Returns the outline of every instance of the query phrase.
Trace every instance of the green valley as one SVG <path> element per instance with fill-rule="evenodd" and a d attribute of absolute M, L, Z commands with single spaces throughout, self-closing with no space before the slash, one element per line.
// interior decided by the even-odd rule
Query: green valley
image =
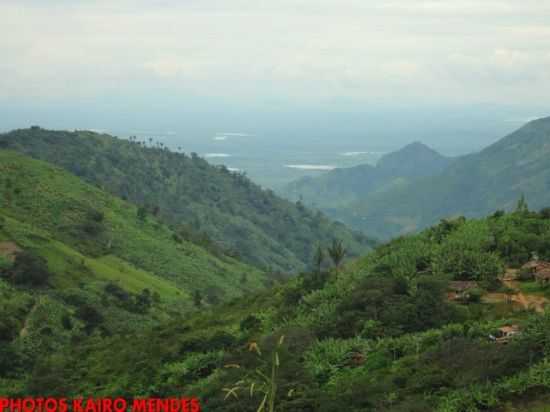
<path fill-rule="evenodd" d="M 202 244 L 212 252 L 230 254 L 265 271 L 295 272 L 305 269 L 311 262 L 317 242 L 326 243 L 336 238 L 346 241 L 351 255 L 358 256 L 374 244 L 372 240 L 328 219 L 320 213 L 311 211 L 299 203 L 295 204 L 282 199 L 269 190 L 263 190 L 243 175 L 210 164 L 195 154 L 176 153 L 157 143 L 117 139 L 112 136 L 83 131 L 73 132 L 44 130 L 37 126 L 0 135 L 0 148 L 15 150 L 36 158 L 53 163 L 115 195 L 137 204 L 174 228 L 180 237 Z"/>
<path fill-rule="evenodd" d="M 550 223 L 548 211 L 533 212 L 522 202 L 510 213 L 499 212 L 481 220 L 449 219 L 419 233 L 394 240 L 343 266 L 332 265 L 329 252 L 321 255 L 319 268 L 263 290 L 249 292 L 218 306 L 203 306 L 199 312 L 167 304 L 187 297 L 177 278 L 146 272 L 125 261 L 114 234 L 110 253 L 102 256 L 88 239 L 71 237 L 70 225 L 26 224 L 19 222 L 15 195 L 3 209 L 2 242 L 13 241 L 24 250 L 35 250 L 47 260 L 52 279 L 48 287 L 12 283 L 15 263 L 4 242 L 4 280 L 0 280 L 2 298 L 2 341 L 0 386 L 7 395 L 75 396 L 92 394 L 96 397 L 149 397 L 198 396 L 205 411 L 257 411 L 262 402 L 278 411 L 339 411 L 346 404 L 346 411 L 495 411 L 521 404 L 533 411 L 544 404 L 549 387 L 550 319 L 547 312 L 517 304 L 514 296 L 546 293 L 544 287 L 535 285 L 519 268 L 535 256 L 542 262 L 550 259 Z M 119 204 L 124 203 L 82 183 L 61 170 L 10 152 L 4 152 L 2 165 L 29 170 L 18 180 L 30 182 L 31 170 L 45 175 L 51 192 L 57 179 L 64 178 L 68 187 L 87 189 L 97 197 Z M 128 226 L 169 231 L 150 217 L 140 223 L 136 207 L 126 207 Z M 146 285 L 161 296 L 144 310 L 139 304 L 140 289 Z M 519 289 L 511 291 L 503 279 L 512 272 L 518 275 Z M 449 291 L 461 284 L 473 285 L 467 294 L 452 295 Z M 114 217 L 97 202 L 95 207 L 105 212 L 106 230 Z M 505 340 L 499 337 L 502 330 L 518 331 Z M 74 220 L 78 203 L 64 211 Z M 132 303 L 115 285 L 124 286 Z M 17 205 L 33 204 L 23 197 Z M 492 299 L 508 293 L 512 299 Z M 40 185 L 25 186 L 30 193 Z M 73 270 L 82 263 L 89 269 Z M 51 239 L 55 235 L 67 243 Z"/>

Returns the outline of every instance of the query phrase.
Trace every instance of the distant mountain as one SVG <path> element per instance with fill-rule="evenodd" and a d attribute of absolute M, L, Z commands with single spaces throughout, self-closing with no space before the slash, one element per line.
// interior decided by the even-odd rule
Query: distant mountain
<path fill-rule="evenodd" d="M 530 207 L 536 209 L 550 204 L 550 117 L 533 121 L 480 152 L 458 158 L 440 173 L 403 182 L 383 192 L 373 193 L 363 199 L 358 199 L 333 214 L 356 229 L 366 230 L 369 234 L 386 238 L 426 227 L 444 217 L 463 215 L 469 217 L 477 217 L 499 209 L 512 210 L 520 197 L 524 195 Z"/>
<path fill-rule="evenodd" d="M 363 235 L 353 232 L 340 223 L 333 222 L 320 213 L 311 211 L 301 205 L 281 199 L 272 192 L 263 190 L 240 173 L 231 172 L 225 168 L 211 165 L 195 154 L 173 153 L 160 143 L 118 139 L 112 136 L 85 131 L 49 131 L 36 126 L 0 135 L 0 148 L 14 150 L 57 165 L 115 195 L 137 204 L 175 229 L 181 237 L 202 245 L 214 253 L 229 254 L 265 270 L 290 272 L 302 270 L 311 263 L 317 243 L 328 244 L 334 238 L 342 239 L 352 256 L 367 251 L 372 242 Z"/>
<path fill-rule="evenodd" d="M 444 156 L 424 144 L 420 142 L 414 142 L 399 150 L 388 154 L 382 157 L 377 164 L 376 169 L 380 177 L 396 178 L 401 177 L 415 178 L 436 175 L 445 169 L 452 161 L 452 159 Z"/>
<path fill-rule="evenodd" d="M 382 157 L 375 166 L 367 164 L 349 168 L 336 169 L 316 178 L 304 178 L 290 184 L 284 189 L 284 195 L 294 200 L 301 199 L 308 205 L 313 205 L 328 212 L 335 218 L 340 218 L 339 209 L 345 209 L 353 202 L 363 199 L 373 192 L 385 190 L 395 185 L 400 185 L 409 180 L 421 177 L 431 176 L 439 173 L 451 163 L 452 159 L 444 156 L 420 142 L 414 142 L 395 152 L 390 153 Z"/>

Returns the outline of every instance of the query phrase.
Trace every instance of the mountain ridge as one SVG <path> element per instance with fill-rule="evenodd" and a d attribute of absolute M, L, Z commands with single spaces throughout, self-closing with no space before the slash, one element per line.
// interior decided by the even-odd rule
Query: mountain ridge
<path fill-rule="evenodd" d="M 451 216 L 462 215 L 469 217 L 477 217 L 497 209 L 512 210 L 519 198 L 524 195 L 528 203 L 535 208 L 542 208 L 550 202 L 550 197 L 545 189 L 550 187 L 550 116 L 532 121 L 478 152 L 459 157 L 441 173 L 433 176 L 417 179 L 401 186 L 382 193 L 375 194 L 348 206 L 362 219 L 354 219 L 349 212 L 342 220 L 356 228 L 367 230 L 383 238 L 399 235 L 411 230 L 417 230 L 434 223 L 439 219 Z M 402 222 L 408 222 L 408 227 Z"/>
<path fill-rule="evenodd" d="M 195 154 L 188 155 L 170 151 L 161 143 L 119 139 L 113 136 L 86 131 L 52 131 L 33 127 L 29 129 L 21 129 L 0 135 L 0 148 L 11 149 L 39 159 L 53 163 L 116 195 L 127 199 L 147 209 L 168 223 L 180 228 L 184 235 L 221 249 L 263 270 L 278 272 L 299 272 L 312 263 L 316 243 L 329 244 L 335 237 L 344 241 L 351 255 L 359 255 L 374 243 L 361 234 L 353 232 L 340 223 L 332 222 L 321 213 L 309 211 L 302 205 L 283 200 L 270 191 L 264 190 L 243 175 L 210 164 Z"/>
<path fill-rule="evenodd" d="M 438 174 L 454 160 L 446 157 L 419 141 L 415 141 L 394 152 L 386 154 L 380 158 L 376 165 L 364 164 L 347 168 L 338 168 L 315 178 L 304 178 L 287 185 L 282 194 L 293 200 L 301 199 L 306 203 L 325 211 L 334 218 L 339 219 L 338 209 L 350 203 L 363 199 L 371 193 L 386 190 L 393 185 L 400 184 L 411 179 Z"/>

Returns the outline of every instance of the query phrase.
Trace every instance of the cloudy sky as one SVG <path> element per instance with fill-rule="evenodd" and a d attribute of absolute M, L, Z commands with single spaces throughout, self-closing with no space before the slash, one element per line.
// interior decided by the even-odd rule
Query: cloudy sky
<path fill-rule="evenodd" d="M 408 0 L 169 0 L 161 1 L 119 0 L 34 0 L 1 0 L 0 5 L 0 85 L 3 99 L 34 99 L 53 100 L 77 98 L 96 98 L 114 93 L 143 97 L 150 93 L 177 94 L 249 101 L 293 101 L 318 104 L 341 100 L 390 102 L 394 100 L 442 103 L 486 103 L 512 99 L 516 102 L 547 102 L 550 90 L 550 0 L 485 1 L 451 0 L 430 1 Z"/>

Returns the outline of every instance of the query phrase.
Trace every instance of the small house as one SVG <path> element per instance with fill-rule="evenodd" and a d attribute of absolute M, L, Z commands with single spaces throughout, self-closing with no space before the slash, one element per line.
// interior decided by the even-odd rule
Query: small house
<path fill-rule="evenodd" d="M 533 278 L 542 285 L 546 285 L 550 284 L 550 262 L 543 261 L 537 260 L 533 260 L 528 262 L 522 266 L 522 270 L 532 274 Z"/>
<path fill-rule="evenodd" d="M 497 343 L 502 344 L 507 344 L 512 338 L 516 336 L 520 333 L 520 329 L 518 325 L 507 325 L 499 328 L 494 336 L 490 334 L 490 338 Z"/>
<path fill-rule="evenodd" d="M 538 272 L 546 269 L 550 269 L 550 262 L 539 260 L 531 260 L 522 266 L 522 269 L 525 270 L 532 272 L 534 274 Z"/>
<path fill-rule="evenodd" d="M 478 288 L 477 282 L 473 281 L 450 281 L 448 287 L 447 294 L 448 300 L 467 300 L 470 296 L 470 292 L 474 289 Z"/>

